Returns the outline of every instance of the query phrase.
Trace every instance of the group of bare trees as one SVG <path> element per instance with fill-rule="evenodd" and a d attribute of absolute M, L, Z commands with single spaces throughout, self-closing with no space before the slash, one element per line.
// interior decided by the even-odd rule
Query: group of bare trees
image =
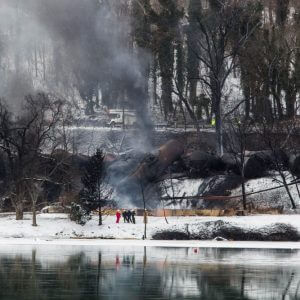
<path fill-rule="evenodd" d="M 6 175 L 4 178 L 6 189 L 5 191 L 1 191 L 3 196 L 9 197 L 16 212 L 16 219 L 19 220 L 23 218 L 24 207 L 26 200 L 31 204 L 33 215 L 33 225 L 36 225 L 36 206 L 38 199 L 42 194 L 44 183 L 51 182 L 57 184 L 62 184 L 55 182 L 55 173 L 63 162 L 56 159 L 52 156 L 60 145 L 57 143 L 59 137 L 56 130 L 64 120 L 64 103 L 60 100 L 50 95 L 39 93 L 39 94 L 26 96 L 18 112 L 14 113 L 10 110 L 9 104 L 2 100 L 0 103 L 0 151 L 5 163 Z"/>
<path fill-rule="evenodd" d="M 207 122 L 214 118 L 217 136 L 217 153 L 221 155 L 223 151 L 222 123 L 226 116 L 237 109 L 245 116 L 259 122 L 264 119 L 268 120 L 292 118 L 296 115 L 300 73 L 299 66 L 299 3 L 295 1 L 248 1 L 214 0 L 204 1 L 192 0 L 188 2 L 176 1 L 153 1 L 151 5 L 146 1 L 134 1 L 135 9 L 132 17 L 140 21 L 133 24 L 138 30 L 133 31 L 135 44 L 152 52 L 153 58 L 149 74 L 152 84 L 154 102 L 160 104 L 161 110 L 166 120 L 182 119 L 186 120 L 186 112 L 197 128 L 204 111 Z M 238 97 L 232 95 L 232 82 L 234 78 L 239 80 L 242 92 Z M 159 90 L 158 82 L 161 82 Z"/>
<path fill-rule="evenodd" d="M 245 173 L 248 166 L 259 167 L 260 175 L 269 175 L 277 185 L 278 189 L 283 187 L 293 209 L 297 208 L 297 202 L 295 197 L 300 197 L 299 182 L 299 173 L 297 168 L 298 164 L 299 148 L 298 138 L 299 132 L 299 123 L 297 118 L 283 121 L 276 119 L 268 122 L 266 119 L 259 123 L 236 112 L 234 116 L 227 117 L 224 127 L 226 138 L 225 148 L 226 152 L 225 157 L 233 160 L 238 172 L 241 176 L 242 182 L 242 201 L 244 209 L 250 206 L 246 198 L 248 193 L 245 183 L 246 179 Z M 292 188 L 296 190 L 296 195 L 292 192 Z M 252 148 L 253 152 L 248 150 Z M 252 162 L 248 161 L 252 158 Z M 266 191 L 270 190 L 266 187 Z"/>

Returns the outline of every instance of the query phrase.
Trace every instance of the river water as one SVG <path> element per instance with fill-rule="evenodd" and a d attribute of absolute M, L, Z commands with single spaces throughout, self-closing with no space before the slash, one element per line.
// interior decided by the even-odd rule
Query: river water
<path fill-rule="evenodd" d="M 271 250 L 192 248 L 140 247 L 131 246 L 128 240 L 128 246 L 57 246 L 49 245 L 31 246 L 1 245 L 0 254 L 0 299 L 40 299 L 133 299 L 210 299 L 215 300 L 228 299 L 300 299 L 300 250 Z"/>

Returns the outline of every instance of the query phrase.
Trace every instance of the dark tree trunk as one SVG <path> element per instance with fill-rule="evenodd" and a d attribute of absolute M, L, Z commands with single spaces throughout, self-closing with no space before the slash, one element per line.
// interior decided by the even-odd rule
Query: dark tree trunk
<path fill-rule="evenodd" d="M 146 218 L 147 214 L 146 207 L 146 202 L 144 190 L 143 184 L 140 180 L 140 185 L 142 198 L 144 211 L 143 213 L 144 223 L 144 234 L 143 239 L 147 239 L 147 216 Z"/>
<path fill-rule="evenodd" d="M 270 99 L 270 91 L 269 84 L 267 83 L 265 83 L 263 87 L 263 98 L 261 99 L 263 103 L 262 102 L 263 108 L 263 115 L 267 121 L 268 119 L 269 123 L 273 118 L 272 106 L 269 97 Z"/>
<path fill-rule="evenodd" d="M 183 95 L 184 87 L 184 56 L 183 45 L 183 41 L 181 40 L 177 43 L 176 47 L 177 65 L 177 80 L 178 92 Z"/>
<path fill-rule="evenodd" d="M 98 84 L 95 91 L 96 95 L 96 103 L 95 103 L 97 108 L 101 107 L 100 106 L 99 90 Z"/>
<path fill-rule="evenodd" d="M 218 110 L 215 116 L 216 120 L 216 127 L 217 145 L 217 154 L 220 156 L 224 155 L 223 154 L 223 134 L 221 114 Z"/>
<path fill-rule="evenodd" d="M 216 148 L 217 146 L 216 151 L 219 156 L 223 156 L 223 134 L 222 129 L 223 131 L 222 124 L 221 104 L 221 91 L 220 91 L 218 86 L 216 85 L 215 84 L 212 90 L 213 111 L 215 115 L 215 119 L 216 139 L 217 143 Z"/>
<path fill-rule="evenodd" d="M 171 78 L 163 77 L 162 80 L 162 97 L 161 95 L 162 101 L 164 114 L 166 121 L 168 115 L 173 112 L 172 93 L 172 80 Z"/>
<path fill-rule="evenodd" d="M 246 194 L 245 181 L 244 175 L 242 173 L 242 197 L 243 209 L 246 210 L 247 208 Z"/>
<path fill-rule="evenodd" d="M 245 118 L 248 119 L 249 119 L 250 115 L 250 97 L 251 93 L 250 92 L 250 88 L 248 87 L 244 89 L 245 105 Z"/>
<path fill-rule="evenodd" d="M 281 89 L 278 88 L 276 95 L 274 95 L 277 111 L 277 115 L 279 120 L 282 120 L 283 118 L 283 112 L 280 96 L 279 96 L 281 93 Z"/>
<path fill-rule="evenodd" d="M 172 94 L 173 90 L 173 72 L 174 56 L 174 52 L 172 44 L 172 39 L 168 38 L 164 38 L 159 48 L 158 57 L 160 67 L 161 75 L 161 81 L 162 81 L 161 85 L 162 93 L 161 97 L 163 105 L 163 108 L 165 119 L 167 119 L 168 114 L 173 112 Z"/>
<path fill-rule="evenodd" d="M 99 220 L 98 225 L 101 226 L 103 224 L 102 219 L 102 207 L 103 206 L 99 205 L 98 210 L 98 214 Z"/>
<path fill-rule="evenodd" d="M 197 98 L 197 80 L 193 79 L 190 79 L 189 82 L 190 82 L 189 87 L 189 101 L 190 105 L 195 106 L 197 101 L 196 102 Z"/>
<path fill-rule="evenodd" d="M 290 91 L 286 91 L 286 110 L 287 118 L 289 119 L 294 117 L 295 115 L 295 108 L 296 94 L 289 90 Z"/>
<path fill-rule="evenodd" d="M 188 10 L 189 18 L 188 17 L 189 24 L 187 30 L 187 77 L 189 84 L 189 103 L 192 107 L 196 105 L 197 93 L 197 86 L 199 75 L 199 67 L 200 63 L 198 58 L 196 54 L 199 51 L 197 43 L 199 37 L 198 28 L 199 27 L 198 18 L 202 11 L 202 6 L 200 1 L 196 0 L 191 0 L 189 4 Z"/>
<path fill-rule="evenodd" d="M 153 58 L 152 73 L 152 82 L 153 86 L 152 91 L 154 105 L 156 105 L 158 104 L 157 93 L 157 70 L 158 66 L 157 61 L 157 57 L 155 57 Z"/>
<path fill-rule="evenodd" d="M 21 203 L 17 203 L 16 208 L 15 206 L 16 216 L 16 220 L 23 220 L 24 212 L 23 204 Z"/>
<path fill-rule="evenodd" d="M 36 203 L 33 203 L 32 208 L 32 226 L 37 226 L 36 211 Z"/>

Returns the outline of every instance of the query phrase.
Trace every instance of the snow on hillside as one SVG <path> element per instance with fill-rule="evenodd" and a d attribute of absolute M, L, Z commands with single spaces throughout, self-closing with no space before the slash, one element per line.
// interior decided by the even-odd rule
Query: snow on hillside
<path fill-rule="evenodd" d="M 285 187 L 280 188 L 247 196 L 247 203 L 252 205 L 253 207 L 266 208 L 277 208 L 282 207 L 283 209 L 288 211 L 291 207 L 291 203 Z M 166 191 L 163 193 L 163 197 L 169 196 L 172 197 L 176 197 L 195 196 L 199 195 L 199 188 L 204 180 L 202 179 L 193 179 L 186 178 L 182 179 L 165 180 Z M 275 172 L 273 175 L 271 174 L 265 177 L 248 180 L 246 183 L 246 194 L 257 192 L 271 188 L 275 188 L 282 185 L 280 176 Z M 192 208 L 191 201 L 183 200 L 174 204 L 168 205 L 168 208 L 179 209 L 188 208 Z M 295 202 L 297 207 L 300 207 L 300 199 L 296 185 L 290 185 L 289 188 L 291 194 Z M 231 196 L 238 196 L 242 195 L 242 189 L 240 185 L 238 188 L 231 190 Z M 200 198 L 197 203 L 197 208 L 202 205 L 203 202 Z M 291 183 L 289 179 L 287 183 Z"/>
<path fill-rule="evenodd" d="M 254 204 L 254 206 L 265 207 L 282 207 L 286 209 L 291 208 L 291 202 L 285 188 L 281 187 L 281 188 L 276 189 L 249 196 L 248 198 L 250 202 Z M 281 180 L 280 176 L 276 173 L 272 174 L 274 175 L 256 179 L 248 180 L 246 184 L 246 193 L 250 193 L 267 189 L 280 186 L 282 186 Z M 300 206 L 300 199 L 296 185 L 290 185 L 289 188 L 291 194 L 295 202 L 298 207 Z M 232 191 L 232 195 L 241 195 L 242 193 L 241 187 L 240 187 Z M 288 179 L 288 183 L 290 182 Z"/>

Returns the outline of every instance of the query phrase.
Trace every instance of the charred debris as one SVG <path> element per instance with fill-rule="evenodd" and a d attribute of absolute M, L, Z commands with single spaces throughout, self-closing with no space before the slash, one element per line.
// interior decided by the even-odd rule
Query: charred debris
<path fill-rule="evenodd" d="M 268 150 L 254 151 L 246 151 L 244 164 L 242 167 L 240 160 L 234 155 L 230 153 L 226 153 L 221 156 L 211 153 L 199 150 L 188 149 L 182 140 L 177 140 L 173 139 L 168 141 L 160 147 L 149 153 L 143 153 L 132 150 L 117 156 L 108 154 L 106 163 L 109 179 L 116 189 L 116 193 L 119 200 L 122 203 L 124 199 L 136 207 L 142 207 L 141 189 L 146 193 L 147 203 L 147 207 L 154 208 L 162 205 L 161 200 L 174 204 L 179 201 L 186 199 L 192 199 L 192 207 L 197 208 L 198 199 L 208 199 L 206 206 L 208 208 L 213 208 L 216 203 L 208 200 L 213 200 L 214 196 L 219 196 L 219 201 L 221 198 L 222 207 L 226 207 L 226 198 L 230 196 L 232 190 L 241 187 L 242 183 L 252 179 L 261 178 L 265 176 L 270 176 L 270 173 L 277 172 L 277 167 L 280 166 L 281 170 L 290 171 L 295 178 L 299 176 L 295 162 L 297 156 L 295 154 L 289 155 L 282 151 L 277 151 L 273 152 Z M 187 195 L 179 197 L 174 196 L 162 196 L 164 193 L 162 186 L 166 180 L 174 179 L 180 180 L 199 179 L 199 187 L 197 195 Z"/>

